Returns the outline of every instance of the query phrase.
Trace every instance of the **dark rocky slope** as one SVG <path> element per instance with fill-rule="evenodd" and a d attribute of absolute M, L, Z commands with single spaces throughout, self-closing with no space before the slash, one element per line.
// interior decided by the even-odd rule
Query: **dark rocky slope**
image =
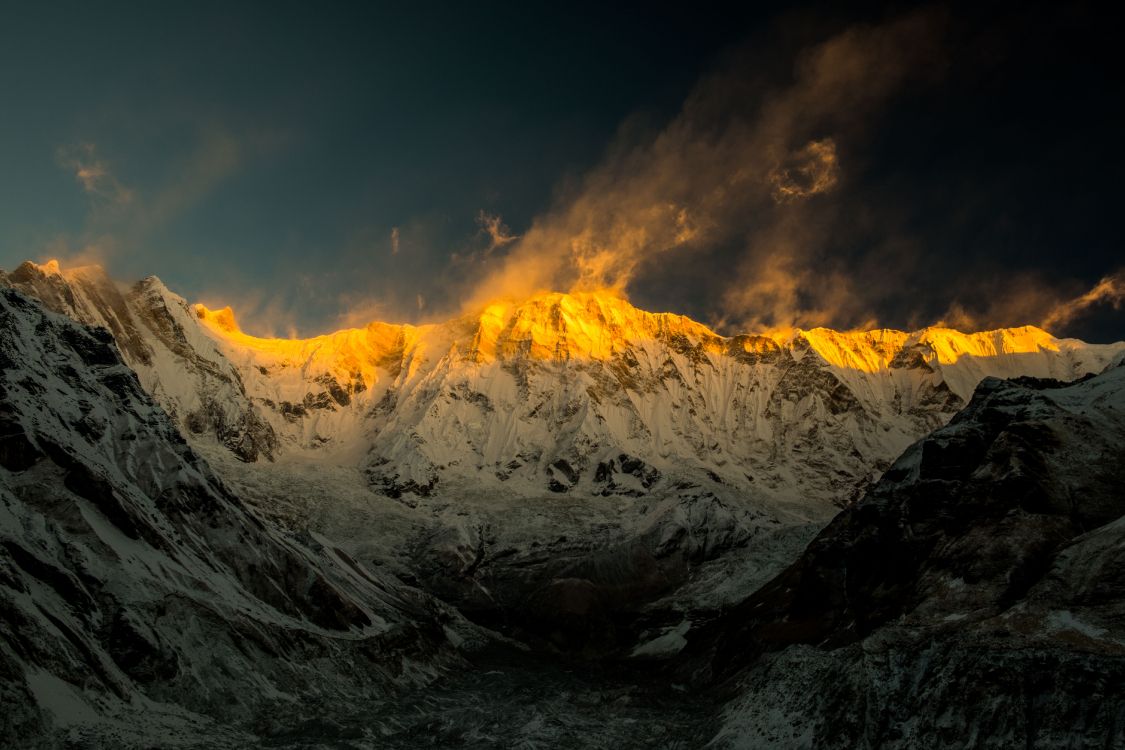
<path fill-rule="evenodd" d="M 186 444 L 164 412 L 143 392 L 134 373 L 122 363 L 109 331 L 83 327 L 11 289 L 0 290 L 0 735 L 11 746 L 245 745 L 255 734 L 283 731 L 368 707 L 392 688 L 424 683 L 458 658 L 446 635 L 463 624 L 431 599 L 361 567 L 321 537 L 282 535 L 246 509 Z"/>
<path fill-rule="evenodd" d="M 715 744 L 719 747 L 964 748 L 968 747 L 1125 748 L 1125 424 L 1125 367 L 1118 367 L 1071 385 L 1030 379 L 983 381 L 968 407 L 949 424 L 911 447 L 859 503 L 841 513 L 786 572 L 691 637 L 681 667 L 737 690 Z"/>

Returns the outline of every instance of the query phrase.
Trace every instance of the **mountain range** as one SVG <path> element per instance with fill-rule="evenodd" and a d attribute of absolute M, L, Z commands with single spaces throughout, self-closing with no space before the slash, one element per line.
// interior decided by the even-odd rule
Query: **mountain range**
<path fill-rule="evenodd" d="M 996 688 L 995 716 L 1041 700 L 1043 738 L 1086 737 L 1099 748 L 1125 730 L 1119 666 L 1122 628 L 1114 579 L 1125 412 L 1121 374 L 1125 343 L 1095 346 L 1028 326 L 969 334 L 943 328 L 723 336 L 681 315 L 645 313 L 613 293 L 548 293 L 489 306 L 438 325 L 376 323 L 308 339 L 261 338 L 242 332 L 231 310 L 191 305 L 154 277 L 122 286 L 98 268 L 27 263 L 2 276 L 4 563 L 4 651 L 6 731 L 27 738 L 59 732 L 129 743 L 150 741 L 121 729 L 129 713 L 156 713 L 163 743 L 201 733 L 212 743 L 262 736 L 269 721 L 305 727 L 325 701 L 338 713 L 467 668 L 484 644 L 647 670 L 700 691 L 721 689 L 712 737 L 719 746 L 951 746 L 953 734 L 925 734 L 945 721 L 976 727 L 979 747 L 1026 740 L 1034 717 L 984 721 L 964 693 L 982 673 L 1060 674 L 1058 688 Z M 870 717 L 837 724 L 858 697 L 865 712 L 929 705 L 890 727 Z M 298 706 L 297 715 L 277 720 L 278 705 Z M 940 687 L 920 689 L 919 674 Z"/>

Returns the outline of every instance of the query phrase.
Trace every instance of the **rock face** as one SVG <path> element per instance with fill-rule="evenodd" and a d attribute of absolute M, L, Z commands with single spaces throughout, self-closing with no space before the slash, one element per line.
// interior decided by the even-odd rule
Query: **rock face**
<path fill-rule="evenodd" d="M 465 629 L 447 609 L 386 575 L 373 573 L 322 537 L 284 535 L 249 511 L 211 472 L 122 361 L 109 331 L 83 327 L 11 289 L 0 290 L 0 736 L 18 746 L 96 746 L 204 744 L 246 746 L 259 726 L 279 732 L 375 701 L 391 687 L 425 682 L 457 658 L 441 625 Z"/>
<path fill-rule="evenodd" d="M 1098 346 L 1056 338 L 1031 326 L 968 335 L 937 327 L 913 333 L 887 330 L 845 333 L 820 328 L 778 336 L 720 336 L 683 316 L 646 313 L 609 294 L 544 294 L 519 303 L 495 303 L 481 312 L 437 325 L 417 326 L 376 323 L 309 339 L 264 339 L 242 333 L 229 307 L 218 311 L 188 305 L 152 276 L 123 291 L 97 267 L 67 269 L 27 262 L 6 276 L 6 282 L 83 323 L 107 327 L 146 388 L 191 435 L 213 436 L 245 462 L 313 449 L 324 459 L 358 462 L 374 490 L 409 501 L 469 484 L 523 497 L 543 492 L 609 496 L 660 496 L 684 475 L 804 508 L 814 501 L 842 506 L 915 439 L 949 420 L 983 377 L 1037 376 L 1067 380 L 1101 370 L 1125 345 Z"/>
<path fill-rule="evenodd" d="M 191 307 L 152 277 L 122 292 L 98 269 L 64 269 L 27 263 L 8 275 L 8 282 L 81 321 L 109 327 L 146 390 L 176 419 L 190 441 L 257 511 L 294 530 L 310 528 L 338 541 L 351 556 L 369 565 L 382 565 L 503 631 L 570 649 L 592 647 L 628 651 L 680 631 L 686 611 L 725 607 L 778 572 L 839 508 L 853 502 L 910 443 L 949 421 L 984 376 L 1074 378 L 1100 370 L 1125 347 L 1061 340 L 1030 326 L 968 335 L 950 330 L 840 332 L 818 329 L 779 336 L 722 336 L 682 316 L 646 313 L 608 294 L 544 294 L 516 303 L 501 302 L 441 325 L 416 326 L 376 323 L 309 339 L 264 339 L 241 332 L 232 311 Z M 631 625 L 643 614 L 643 633 Z"/>
<path fill-rule="evenodd" d="M 548 294 L 433 326 L 372 325 L 305 340 L 261 339 L 241 332 L 231 311 L 192 307 L 152 278 L 122 289 L 98 270 L 28 264 L 0 277 L 0 729 L 21 745 L 76 746 L 416 745 L 439 735 L 453 747 L 521 738 L 528 745 L 585 745 L 604 718 L 613 742 L 722 747 L 1125 747 L 1125 389 L 1124 344 L 1095 346 L 1024 327 L 968 335 L 945 329 L 723 337 L 680 316 L 645 313 L 612 296 Z M 489 649 L 483 674 L 464 673 L 437 694 L 410 692 L 461 659 L 454 641 L 499 643 L 448 607 L 545 652 L 614 660 L 610 678 L 560 669 L 516 650 Z M 705 719 L 717 696 L 726 701 L 716 734 Z M 674 686 L 713 686 L 684 698 Z"/>
<path fill-rule="evenodd" d="M 498 303 L 477 314 L 443 324 L 418 327 L 380 323 L 305 340 L 261 339 L 241 333 L 229 308 L 215 312 L 196 306 L 200 324 L 239 373 L 247 391 L 286 446 L 364 452 L 363 467 L 371 486 L 391 497 L 417 499 L 469 484 L 523 496 L 545 492 L 609 496 L 654 496 L 685 477 L 730 487 L 781 503 L 807 507 L 813 500 L 842 505 L 918 437 L 943 424 L 958 410 L 982 378 L 1026 375 L 1071 379 L 1101 369 L 1123 346 L 1100 347 L 1055 338 L 1040 329 L 1022 328 L 967 335 L 946 329 L 844 333 L 819 329 L 778 337 L 752 336 L 722 337 L 683 316 L 647 313 L 606 294 L 544 294 L 518 304 Z"/>
<path fill-rule="evenodd" d="M 1031 379 L 983 381 L 968 406 L 951 423 L 910 447 L 860 502 L 840 513 L 788 570 L 706 628 L 686 647 L 683 667 L 736 685 L 741 694 L 728 708 L 717 747 L 1117 747 L 1125 745 L 1125 451 L 1125 366 L 1073 384 Z"/>
<path fill-rule="evenodd" d="M 239 373 L 206 336 L 202 335 L 185 301 L 168 290 L 159 280 L 151 276 L 124 290 L 95 265 L 61 271 L 56 262 L 40 266 L 27 261 L 9 274 L 0 273 L 0 281 L 40 300 L 49 309 L 88 325 L 109 329 L 125 362 L 137 373 L 145 390 L 172 416 L 175 422 L 189 434 L 212 437 L 243 461 L 273 458 L 279 447 L 278 437 L 248 399 Z"/>

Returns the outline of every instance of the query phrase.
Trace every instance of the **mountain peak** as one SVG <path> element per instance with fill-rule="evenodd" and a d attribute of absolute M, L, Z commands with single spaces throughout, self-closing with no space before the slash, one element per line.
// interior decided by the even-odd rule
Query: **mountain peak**
<path fill-rule="evenodd" d="M 526 357 L 532 359 L 606 359 L 631 344 L 674 336 L 684 336 L 696 342 L 720 338 L 710 329 L 683 316 L 667 313 L 651 313 L 639 309 L 611 290 L 598 292 L 542 293 L 521 302 L 499 302 L 488 305 L 479 316 L 471 349 L 477 359 Z"/>
<path fill-rule="evenodd" d="M 807 330 L 799 329 L 789 338 L 789 343 L 800 339 L 830 364 L 841 367 L 873 372 L 889 367 L 899 353 L 907 349 L 916 350 L 942 364 L 953 364 L 963 357 L 993 357 L 1026 354 L 1042 351 L 1059 351 L 1062 341 L 1043 329 L 1029 325 L 975 332 L 964 332 L 941 326 L 931 326 L 912 332 L 888 329 L 841 331 L 820 327 Z"/>
<path fill-rule="evenodd" d="M 58 259 L 52 259 L 40 264 L 30 260 L 25 261 L 13 273 L 22 273 L 28 276 L 36 275 L 47 277 L 60 277 L 64 278 L 76 275 L 88 275 L 108 277 L 105 270 L 101 265 L 94 263 L 64 267 Z"/>
<path fill-rule="evenodd" d="M 608 360 L 633 348 L 657 341 L 719 354 L 733 346 L 745 349 L 750 340 L 758 349 L 767 338 L 780 347 L 813 351 L 831 366 L 874 373 L 888 368 L 908 350 L 914 358 L 949 365 L 963 358 L 1003 357 L 1058 350 L 1070 345 L 1041 328 L 1026 326 L 967 333 L 938 325 L 911 332 L 891 329 L 837 331 L 829 328 L 797 329 L 764 337 L 747 335 L 727 337 L 681 314 L 645 312 L 612 290 L 540 293 L 523 300 L 496 300 L 474 315 L 420 327 L 373 322 L 363 329 L 347 329 L 307 339 L 262 338 L 243 333 L 230 306 L 215 311 L 199 304 L 193 308 L 198 319 L 214 334 L 238 346 L 302 357 L 314 350 L 326 354 L 358 354 L 357 348 L 380 355 L 401 348 L 401 336 L 429 344 L 429 352 L 448 351 L 451 346 L 477 362 L 526 359 L 539 361 Z"/>
<path fill-rule="evenodd" d="M 212 311 L 202 304 L 196 304 L 192 308 L 199 319 L 213 329 L 235 335 L 245 335 L 238 325 L 231 307 L 226 306 L 218 310 Z"/>
<path fill-rule="evenodd" d="M 32 261 L 28 260 L 22 263 L 11 272 L 7 277 L 14 283 L 26 283 L 38 279 L 42 279 L 51 276 L 61 276 L 60 267 L 56 259 L 43 264 L 38 264 Z"/>

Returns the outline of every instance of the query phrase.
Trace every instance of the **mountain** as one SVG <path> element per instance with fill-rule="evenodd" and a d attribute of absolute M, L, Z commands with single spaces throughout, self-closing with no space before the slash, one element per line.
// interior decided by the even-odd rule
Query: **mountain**
<path fill-rule="evenodd" d="M 982 378 L 1026 375 L 1069 379 L 1100 370 L 1121 348 L 1058 339 L 1032 327 L 968 334 L 934 327 L 913 333 L 885 330 L 842 333 L 820 328 L 781 336 L 721 336 L 682 316 L 646 313 L 609 294 L 544 294 L 520 303 L 496 303 L 478 313 L 438 325 L 416 326 L 379 323 L 304 340 L 258 338 L 241 332 L 229 308 L 217 311 L 187 304 L 152 276 L 123 291 L 96 266 L 63 270 L 54 262 L 40 266 L 27 262 L 6 277 L 9 284 L 39 298 L 50 308 L 88 324 L 108 327 L 148 391 L 193 434 L 209 432 L 247 462 L 308 449 L 366 453 L 368 474 L 389 493 L 424 495 L 445 484 L 507 484 L 515 490 L 649 495 L 658 474 L 679 470 L 709 476 L 771 497 L 806 502 L 810 494 L 833 502 L 866 482 L 915 439 L 950 418 Z"/>
<path fill-rule="evenodd" d="M 984 377 L 1030 376 L 1068 380 L 1102 370 L 1125 345 L 1090 345 L 1029 327 L 968 334 L 936 327 L 915 332 L 798 330 L 785 335 L 724 337 L 680 315 L 644 313 L 613 294 L 543 294 L 518 302 L 503 302 L 441 324 L 417 326 L 380 323 L 307 339 L 263 339 L 242 332 L 231 310 L 191 306 L 153 277 L 123 288 L 95 267 L 72 269 L 26 263 L 6 276 L 8 284 L 83 322 L 108 327 L 145 389 L 172 415 L 196 448 L 255 511 L 292 530 L 322 532 L 368 566 L 380 566 L 436 594 L 477 620 L 523 639 L 543 638 L 554 647 L 649 652 L 694 609 L 720 609 L 780 571 L 836 512 L 858 498 L 909 444 L 950 420 Z"/>
<path fill-rule="evenodd" d="M 363 445 L 369 477 L 389 494 L 427 495 L 449 485 L 479 484 L 510 487 L 513 492 L 652 495 L 669 472 L 704 477 L 785 502 L 812 497 L 838 502 L 919 436 L 939 425 L 960 408 L 982 377 L 1028 375 L 1068 379 L 1099 370 L 1121 347 L 1099 347 L 1053 337 L 1032 327 L 967 335 L 946 329 L 841 333 L 820 328 L 783 337 L 750 336 L 722 337 L 683 316 L 646 313 L 608 294 L 543 294 L 517 304 L 500 303 L 449 323 L 419 327 L 379 323 L 305 340 L 260 339 L 241 332 L 229 308 L 215 312 L 195 306 L 199 321 L 241 376 L 247 391 L 286 446 L 345 448 Z"/>
<path fill-rule="evenodd" d="M 246 746 L 258 728 L 275 734 L 330 720 L 335 712 L 355 712 L 408 685 L 425 684 L 461 659 L 450 638 L 459 642 L 473 630 L 446 607 L 384 573 L 370 570 L 318 534 L 287 535 L 260 519 L 215 476 L 122 361 L 112 335 L 49 312 L 16 290 L 0 287 L 0 676 L 0 731 L 7 743 L 27 747 L 180 746 Z M 119 340 L 131 335 L 132 357 L 153 351 L 123 307 L 115 309 Z M 91 299 L 75 296 L 66 302 L 79 305 Z"/>
<path fill-rule="evenodd" d="M 610 294 L 544 294 L 425 327 L 378 323 L 309 339 L 267 339 L 244 334 L 231 311 L 191 305 L 153 278 L 122 286 L 97 269 L 26 263 L 0 277 L 0 725 L 6 737 L 31 746 L 342 746 L 587 745 L 596 733 L 606 746 L 822 747 L 1108 747 L 1125 742 L 1121 486 L 1125 436 L 1125 344 L 1091 345 L 1027 327 L 968 334 L 941 328 L 724 337 L 682 316 L 647 313 Z"/>
<path fill-rule="evenodd" d="M 1125 374 L 1125 365 L 1073 384 L 1027 378 L 983 381 L 965 411 L 905 452 L 859 502 L 840 513 L 783 574 L 695 633 L 684 652 L 688 668 L 724 680 L 742 694 L 728 706 L 715 747 L 980 748 L 1035 747 L 1103 748 L 1125 746 Z"/>
<path fill-rule="evenodd" d="M 88 266 L 62 271 L 56 261 L 41 265 L 27 262 L 8 274 L 0 272 L 0 281 L 41 301 L 48 308 L 87 325 L 103 327 L 111 332 L 125 362 L 137 373 L 145 390 L 154 397 L 188 434 L 210 436 L 245 461 L 271 458 L 278 449 L 278 438 L 250 402 L 237 371 L 199 329 L 183 300 L 169 291 L 156 277 L 149 277 L 126 289 L 109 278 L 99 266 Z"/>

